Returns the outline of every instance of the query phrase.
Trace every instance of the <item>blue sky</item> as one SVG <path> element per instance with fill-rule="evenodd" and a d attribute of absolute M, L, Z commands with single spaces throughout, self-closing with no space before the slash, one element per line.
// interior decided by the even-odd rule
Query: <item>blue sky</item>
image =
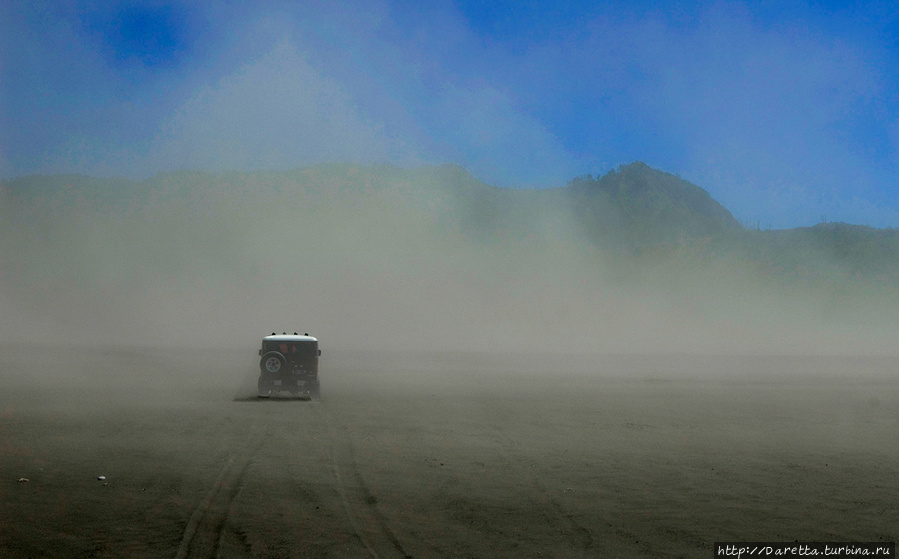
<path fill-rule="evenodd" d="M 899 228 L 899 7 L 893 2 L 492 2 L 329 1 L 293 2 L 45 2 L 9 0 L 0 4 L 0 177 L 70 172 L 143 178 L 174 169 L 226 170 L 286 169 L 324 161 L 387 162 L 399 165 L 458 163 L 489 184 L 513 187 L 561 186 L 575 176 L 602 173 L 637 159 L 701 185 L 746 225 L 777 228 L 811 225 L 823 219 Z"/>

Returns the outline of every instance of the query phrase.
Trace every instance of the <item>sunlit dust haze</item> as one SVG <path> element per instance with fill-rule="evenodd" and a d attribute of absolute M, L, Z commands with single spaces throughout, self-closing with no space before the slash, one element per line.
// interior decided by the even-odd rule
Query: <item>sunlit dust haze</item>
<path fill-rule="evenodd" d="M 0 333 L 6 341 L 52 339 L 64 343 L 229 346 L 247 344 L 272 331 L 309 330 L 334 346 L 368 349 L 558 352 L 849 353 L 893 351 L 897 322 L 895 284 L 875 276 L 844 277 L 830 272 L 840 262 L 805 248 L 784 260 L 764 232 L 743 230 L 724 209 L 717 210 L 727 227 L 716 233 L 646 228 L 663 222 L 664 214 L 630 223 L 601 204 L 583 215 L 582 208 L 605 198 L 590 189 L 515 190 L 489 187 L 458 166 L 423 167 L 411 170 L 387 166 L 319 165 L 285 172 L 223 173 L 178 172 L 139 182 L 74 176 L 36 177 L 14 181 L 1 190 L 3 228 L 0 250 L 3 319 Z M 638 163 L 614 175 L 626 179 L 660 174 Z"/>
<path fill-rule="evenodd" d="M 893 353 L 898 326 L 896 267 L 889 263 L 899 216 L 896 185 L 899 135 L 897 9 L 886 3 L 837 8 L 778 2 L 664 3 L 277 2 L 230 5 L 202 2 L 8 2 L 0 7 L 0 338 L 11 343 L 50 338 L 65 344 L 253 346 L 265 332 L 307 330 L 336 347 L 550 352 Z M 846 223 L 879 228 L 873 242 Z M 866 260 L 852 255 L 866 246 Z"/>
<path fill-rule="evenodd" d="M 389 163 L 401 166 L 451 163 L 461 165 L 487 184 L 509 187 L 560 187 L 576 175 L 599 174 L 636 160 L 680 176 L 708 190 L 743 223 L 768 228 L 807 226 L 827 220 L 883 227 L 899 226 L 896 184 L 899 134 L 897 8 L 889 2 L 818 4 L 794 2 L 537 2 L 272 2 L 229 5 L 201 2 L 31 2 L 10 0 L 0 10 L 0 178 L 63 173 L 144 178 L 174 170 L 283 170 L 323 162 Z"/>

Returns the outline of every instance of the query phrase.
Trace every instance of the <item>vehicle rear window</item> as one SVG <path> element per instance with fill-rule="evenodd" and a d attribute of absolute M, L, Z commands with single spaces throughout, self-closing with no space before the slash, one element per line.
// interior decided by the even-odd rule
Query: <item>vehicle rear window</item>
<path fill-rule="evenodd" d="M 294 355 L 298 354 L 307 355 L 315 355 L 317 350 L 316 343 L 312 342 L 265 342 L 265 351 L 277 351 L 285 355 Z"/>

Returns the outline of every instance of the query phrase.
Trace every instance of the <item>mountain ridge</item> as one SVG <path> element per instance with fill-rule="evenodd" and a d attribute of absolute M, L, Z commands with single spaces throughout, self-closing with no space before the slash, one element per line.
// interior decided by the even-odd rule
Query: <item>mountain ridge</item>
<path fill-rule="evenodd" d="M 604 177 L 577 180 L 573 185 L 543 190 L 510 189 L 487 185 L 457 165 L 405 169 L 381 165 L 326 164 L 278 172 L 172 172 L 141 181 L 70 176 L 33 177 L 0 183 L 0 338 L 20 340 L 43 336 L 88 343 L 118 341 L 176 345 L 201 338 L 208 344 L 231 344 L 255 338 L 259 329 L 293 327 L 299 316 L 325 338 L 350 343 L 521 349 L 532 351 L 546 339 L 554 349 L 627 351 L 814 350 L 822 339 L 830 349 L 894 348 L 899 290 L 899 231 L 830 224 L 794 230 L 760 231 L 743 228 L 701 188 L 641 164 L 625 166 Z"/>
<path fill-rule="evenodd" d="M 436 173 L 455 181 L 457 186 L 464 186 L 466 191 L 484 189 L 496 192 L 568 192 L 579 195 L 601 192 L 612 198 L 630 203 L 633 211 L 641 209 L 634 202 L 639 201 L 651 206 L 653 200 L 647 199 L 647 194 L 662 192 L 667 200 L 683 206 L 701 216 L 714 218 L 724 230 L 747 229 L 705 189 L 674 174 L 654 168 L 641 161 L 635 161 L 628 164 L 623 164 L 601 176 L 584 175 L 573 178 L 564 186 L 544 188 L 526 188 L 493 186 L 479 180 L 462 166 L 452 163 L 419 166 L 407 168 L 384 164 L 324 163 L 294 168 L 284 171 L 205 171 L 188 169 L 161 172 L 146 179 L 134 179 L 123 177 L 95 177 L 78 173 L 68 174 L 38 174 L 0 180 L 0 189 L 60 189 L 63 185 L 94 188 L 103 186 L 107 194 L 126 185 L 139 188 L 159 182 L 170 182 L 174 179 L 186 178 L 225 179 L 232 177 L 292 177 L 311 171 L 327 171 L 334 174 L 342 174 L 347 172 L 385 174 L 392 178 L 419 178 Z M 826 222 L 830 225 L 837 223 L 848 226 L 880 231 L 893 229 L 841 222 Z M 826 225 L 820 223 L 816 225 L 777 229 L 783 231 L 813 228 Z"/>
<path fill-rule="evenodd" d="M 187 209 L 204 214 L 242 211 L 242 207 L 289 205 L 302 215 L 325 207 L 325 213 L 355 211 L 374 227 L 382 214 L 400 236 L 403 221 L 428 221 L 433 229 L 452 230 L 474 243 L 547 241 L 559 246 L 584 240 L 598 250 L 636 254 L 661 251 L 699 254 L 703 258 L 740 258 L 755 263 L 767 270 L 799 271 L 812 276 L 872 274 L 899 284 L 899 243 L 899 230 L 835 223 L 770 231 L 746 229 L 703 188 L 638 161 L 611 171 L 600 177 L 578 177 L 561 187 L 545 189 L 518 189 L 486 185 L 460 165 L 448 164 L 407 169 L 389 165 L 321 164 L 280 172 L 227 172 L 173 171 L 140 181 L 75 175 L 30 176 L 0 183 L 0 210 L 7 222 L 15 222 L 17 211 L 32 212 L 37 216 L 55 207 L 63 220 L 77 219 L 77 213 L 141 213 L 144 206 L 163 205 L 174 215 L 188 219 Z"/>

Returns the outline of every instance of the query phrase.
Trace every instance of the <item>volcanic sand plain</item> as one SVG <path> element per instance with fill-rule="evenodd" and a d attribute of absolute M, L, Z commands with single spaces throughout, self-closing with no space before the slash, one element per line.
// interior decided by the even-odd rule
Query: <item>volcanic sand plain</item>
<path fill-rule="evenodd" d="M 0 557 L 76 557 L 710 557 L 715 541 L 899 541 L 899 361 L 893 357 L 490 354 L 330 350 L 323 344 L 321 403 L 286 396 L 262 401 L 255 397 L 256 349 L 196 349 L 3 347 L 0 363 Z"/>

